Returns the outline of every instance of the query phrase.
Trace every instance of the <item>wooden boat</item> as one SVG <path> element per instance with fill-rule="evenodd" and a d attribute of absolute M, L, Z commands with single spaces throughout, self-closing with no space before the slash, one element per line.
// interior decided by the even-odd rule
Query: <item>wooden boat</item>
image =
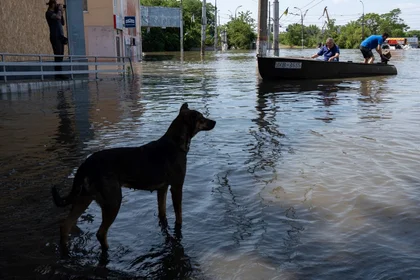
<path fill-rule="evenodd" d="M 351 78 L 376 76 L 393 75 L 397 75 L 397 70 L 395 66 L 390 64 L 382 63 L 367 64 L 348 61 L 349 62 L 327 62 L 313 59 L 285 57 L 258 57 L 258 67 L 260 75 L 264 80 L 300 80 L 307 79 L 311 80 L 322 79 L 334 79 Z"/>

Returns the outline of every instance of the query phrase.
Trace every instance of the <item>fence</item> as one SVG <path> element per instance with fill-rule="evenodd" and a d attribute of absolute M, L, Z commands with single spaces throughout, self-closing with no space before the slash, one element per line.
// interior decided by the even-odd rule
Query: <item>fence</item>
<path fill-rule="evenodd" d="M 62 62 L 55 62 L 52 60 L 57 55 L 35 54 L 22 54 L 0 53 L 0 80 L 7 82 L 9 77 L 14 80 L 19 78 L 23 80 L 28 79 L 40 79 L 43 81 L 46 77 L 56 75 L 68 75 L 69 78 L 73 79 L 76 77 L 88 78 L 92 75 L 98 80 L 98 74 L 104 73 L 113 74 L 121 74 L 125 77 L 127 74 L 133 76 L 134 74 L 131 58 L 127 57 L 95 56 L 89 56 L 73 55 L 63 56 L 66 60 Z M 63 66 L 63 71 L 55 71 L 53 66 Z"/>

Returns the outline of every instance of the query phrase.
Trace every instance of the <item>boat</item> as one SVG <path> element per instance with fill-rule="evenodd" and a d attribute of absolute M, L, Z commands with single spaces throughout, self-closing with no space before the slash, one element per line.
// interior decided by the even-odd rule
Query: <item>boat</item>
<path fill-rule="evenodd" d="M 393 75 L 397 75 L 397 71 L 396 66 L 382 62 L 371 64 L 359 63 L 350 61 L 344 62 L 329 62 L 318 60 L 304 58 L 282 57 L 262 57 L 258 56 L 258 67 L 260 75 L 263 80 L 302 80 L 333 79 L 352 78 L 378 76 Z"/>

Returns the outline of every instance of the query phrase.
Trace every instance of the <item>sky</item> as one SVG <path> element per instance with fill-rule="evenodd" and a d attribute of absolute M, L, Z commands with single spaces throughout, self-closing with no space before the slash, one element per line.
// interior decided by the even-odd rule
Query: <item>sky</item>
<path fill-rule="evenodd" d="M 327 18 L 321 17 L 326 6 L 330 18 L 336 19 L 336 25 L 343 25 L 350 21 L 359 19 L 363 12 L 363 5 L 365 14 L 370 13 L 384 14 L 396 8 L 400 8 L 401 12 L 400 16 L 411 30 L 420 30 L 420 0 L 362 0 L 363 4 L 358 0 L 279 0 L 279 13 L 280 15 L 289 7 L 289 14 L 280 18 L 280 25 L 285 27 L 290 24 L 296 23 L 300 23 L 300 11 L 293 7 L 301 8 L 303 12 L 307 9 L 309 9 L 304 19 L 304 25 L 315 24 L 321 28 Z M 217 0 L 217 5 L 219 12 L 221 24 L 228 22 L 230 15 L 234 16 L 236 9 L 236 13 L 250 11 L 253 17 L 258 23 L 258 0 Z M 215 4 L 215 0 L 205 0 L 209 3 Z M 271 17 L 273 17 L 273 4 L 271 7 Z M 295 13 L 299 15 L 291 15 L 290 13 Z M 270 0 L 272 5 L 273 0 Z"/>

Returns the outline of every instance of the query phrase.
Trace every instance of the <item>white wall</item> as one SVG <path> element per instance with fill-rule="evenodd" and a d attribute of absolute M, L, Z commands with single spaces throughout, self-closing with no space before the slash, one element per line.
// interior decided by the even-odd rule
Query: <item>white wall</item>
<path fill-rule="evenodd" d="M 116 46 L 115 39 L 116 35 L 115 30 L 112 26 L 87 26 L 86 29 L 86 36 L 88 37 L 87 44 L 87 55 L 98 56 L 116 56 Z"/>

